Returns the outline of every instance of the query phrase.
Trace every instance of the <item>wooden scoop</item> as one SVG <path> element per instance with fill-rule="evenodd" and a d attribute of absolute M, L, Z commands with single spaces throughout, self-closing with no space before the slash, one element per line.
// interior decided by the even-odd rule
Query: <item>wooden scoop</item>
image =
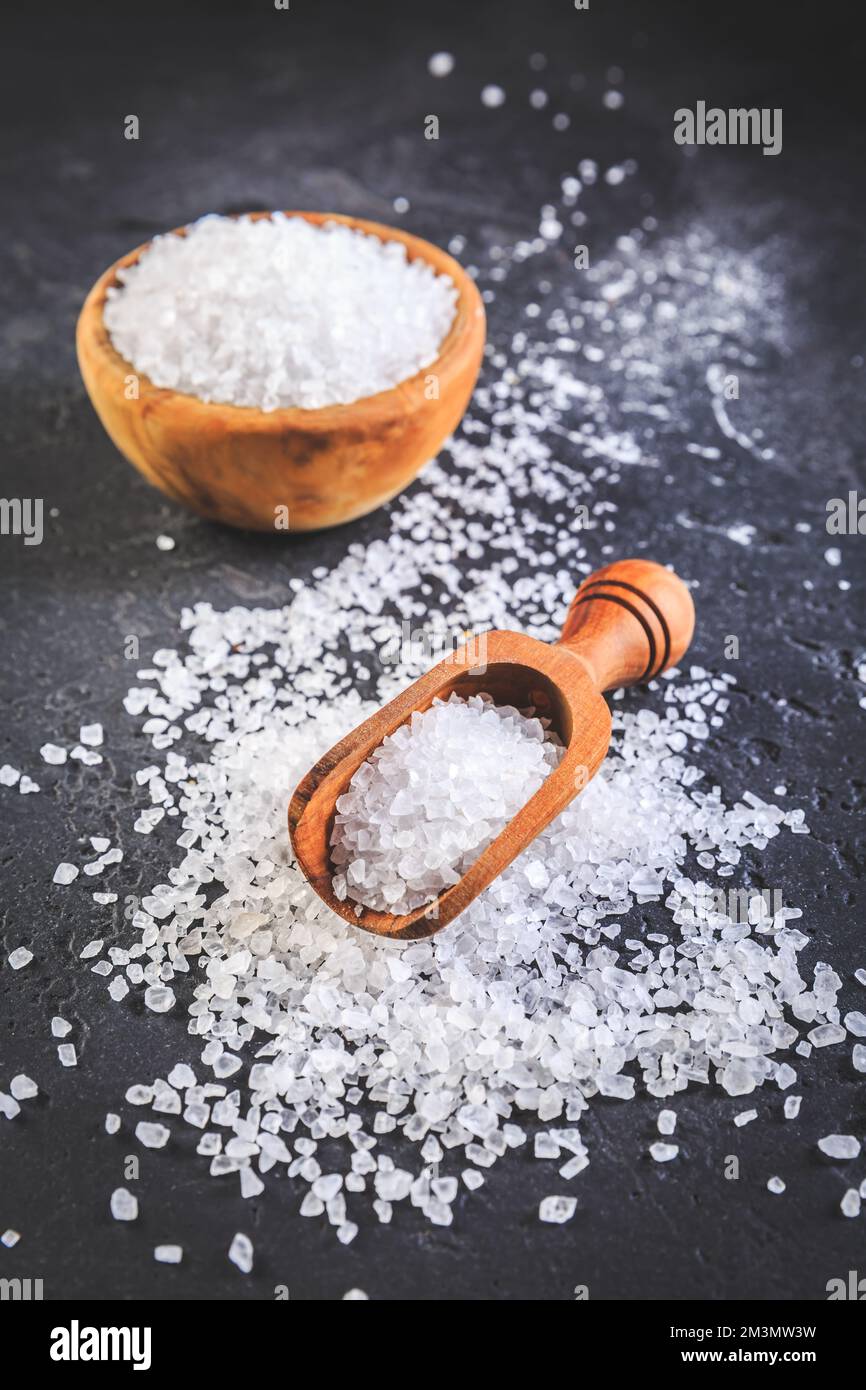
<path fill-rule="evenodd" d="M 692 639 L 695 611 L 688 589 L 670 570 L 651 562 L 631 558 L 600 569 L 581 584 L 569 609 L 560 639 L 554 645 L 508 631 L 490 631 L 452 653 L 332 748 L 305 776 L 293 794 L 288 813 L 289 831 L 297 862 L 319 896 L 340 916 L 366 930 L 392 938 L 413 939 L 432 935 L 460 914 L 578 794 L 597 771 L 610 745 L 611 714 L 601 692 L 650 680 L 682 657 Z M 435 698 L 446 700 L 453 691 L 464 697 L 485 692 L 498 704 L 529 709 L 548 719 L 566 747 L 564 757 L 529 801 L 456 883 L 427 904 L 405 915 L 392 915 L 337 898 L 333 892 L 330 844 L 337 800 L 347 789 L 354 774 L 383 740 L 418 711 L 429 709 Z"/>

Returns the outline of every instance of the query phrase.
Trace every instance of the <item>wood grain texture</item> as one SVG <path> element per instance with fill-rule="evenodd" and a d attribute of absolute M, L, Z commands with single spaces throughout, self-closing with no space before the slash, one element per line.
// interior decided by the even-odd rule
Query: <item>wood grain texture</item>
<path fill-rule="evenodd" d="M 299 212 L 288 214 L 318 225 L 331 220 L 405 246 L 409 260 L 422 259 L 454 281 L 459 295 L 455 318 L 435 362 L 394 388 L 350 404 L 311 409 L 281 409 L 266 413 L 254 408 L 203 402 L 195 397 L 156 386 L 114 351 L 102 314 L 109 286 L 117 284 L 117 271 L 135 262 L 148 247 L 142 245 L 112 265 L 91 289 L 79 317 L 76 342 L 80 370 L 94 409 L 118 449 L 153 485 L 206 518 L 244 528 L 273 532 L 279 508 L 288 508 L 289 530 L 307 531 L 338 525 L 370 512 L 406 488 L 460 422 L 476 382 L 486 337 L 483 303 L 472 279 L 452 257 L 428 242 L 389 226 L 334 214 Z M 438 378 L 439 399 L 428 399 L 426 384 L 431 376 Z M 139 398 L 127 400 L 127 381 L 137 375 Z"/>
<path fill-rule="evenodd" d="M 427 937 L 451 922 L 563 810 L 597 772 L 610 744 L 611 715 L 600 691 L 649 679 L 680 659 L 690 643 L 694 627 L 694 608 L 687 588 L 672 572 L 649 561 L 624 560 L 596 572 L 579 587 L 568 613 L 561 638 L 552 646 L 522 634 L 497 631 L 485 634 L 484 668 L 479 668 L 479 639 L 455 651 L 328 751 L 297 786 L 288 809 L 289 833 L 298 863 L 318 895 L 341 917 L 374 933 L 400 939 Z M 335 898 L 329 849 L 337 799 L 346 790 L 355 772 L 387 735 L 391 734 L 415 712 L 429 708 L 435 698 L 447 699 L 453 690 L 464 697 L 486 691 L 497 703 L 529 708 L 548 718 L 567 748 L 560 765 L 458 882 L 431 903 L 406 915 L 388 914 Z"/>

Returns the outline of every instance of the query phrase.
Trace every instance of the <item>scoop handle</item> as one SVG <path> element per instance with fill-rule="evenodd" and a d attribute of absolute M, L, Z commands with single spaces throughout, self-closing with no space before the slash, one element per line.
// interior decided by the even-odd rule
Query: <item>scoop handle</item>
<path fill-rule="evenodd" d="M 636 559 L 618 561 L 593 573 L 580 585 L 568 611 L 559 642 L 581 658 L 589 668 L 599 690 L 605 691 L 648 681 L 680 660 L 691 642 L 695 621 L 694 606 L 687 587 L 673 572 L 654 562 Z"/>

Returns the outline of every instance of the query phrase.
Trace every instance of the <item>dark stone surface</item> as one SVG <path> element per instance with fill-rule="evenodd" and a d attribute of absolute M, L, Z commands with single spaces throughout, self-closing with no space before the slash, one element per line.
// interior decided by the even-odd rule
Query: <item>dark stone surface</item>
<path fill-rule="evenodd" d="M 168 503 L 120 460 L 90 409 L 73 360 L 73 323 L 88 287 L 109 261 L 149 236 L 208 210 L 317 206 L 392 221 L 395 195 L 411 199 L 406 226 L 437 241 L 465 232 L 468 258 L 493 240 L 531 234 L 551 184 L 582 155 L 639 160 L 632 191 L 600 203 L 592 225 L 593 255 L 632 224 L 634 199 L 674 230 L 698 215 L 729 247 L 755 252 L 785 286 L 788 351 L 761 360 L 740 405 L 745 426 L 761 424 L 777 455 L 766 464 L 728 446 L 718 467 L 729 485 L 711 493 L 695 460 L 658 440 L 669 487 L 643 470 L 618 489 L 617 545 L 663 555 L 700 584 L 695 660 L 721 667 L 724 634 L 741 635 L 736 714 L 701 760 L 729 797 L 785 781 L 813 827 L 812 837 L 779 837 L 753 867 L 803 909 L 807 965 L 829 960 L 844 978 L 843 1010 L 862 1007 L 863 845 L 862 719 L 855 669 L 863 654 L 864 538 L 841 537 L 842 567 L 824 563 L 826 500 L 862 485 L 862 419 L 863 143 L 854 43 L 832 6 L 752 16 L 747 8 L 599 3 L 580 15 L 567 4 L 355 5 L 293 0 L 288 14 L 263 5 L 34 9 L 9 47 L 10 71 L 3 83 L 6 223 L 0 261 L 3 495 L 40 497 L 54 510 L 41 547 L 0 538 L 3 579 L 0 755 L 41 781 L 38 797 L 0 790 L 4 830 L 1 957 L 26 940 L 37 957 L 24 972 L 0 971 L 0 1085 L 21 1070 L 37 1078 L 42 1094 L 0 1129 L 0 1225 L 23 1232 L 14 1251 L 0 1250 L 0 1274 L 44 1277 L 46 1297 L 266 1299 L 283 1282 L 295 1297 L 336 1299 L 355 1284 L 376 1298 L 568 1299 L 579 1282 L 596 1298 L 823 1298 L 827 1279 L 863 1265 L 863 1225 L 838 1214 L 841 1192 L 864 1175 L 863 1162 L 831 1166 L 814 1147 L 828 1128 L 865 1135 L 866 1104 L 846 1046 L 800 1064 L 803 1117 L 784 1123 L 778 1092 L 742 1101 L 696 1091 L 676 1099 L 683 1160 L 661 1169 L 641 1156 L 653 1136 L 656 1101 L 593 1103 L 586 1127 L 593 1165 L 578 1182 L 579 1215 L 563 1229 L 538 1224 L 537 1203 L 551 1189 L 550 1169 L 517 1152 L 443 1231 L 408 1209 L 383 1229 L 369 1216 L 348 1250 L 319 1222 L 298 1219 L 296 1184 L 269 1176 L 263 1198 L 246 1203 L 190 1160 L 195 1131 L 142 1158 L 140 1221 L 123 1228 L 107 1212 L 130 1138 L 106 1138 L 102 1120 L 131 1082 L 167 1071 L 184 1047 L 185 1019 L 147 1016 L 140 998 L 109 1008 L 104 983 L 76 960 L 94 932 L 88 897 L 51 886 L 52 869 L 101 826 L 129 851 L 107 886 L 123 896 L 147 890 L 170 863 L 170 838 L 133 836 L 128 800 L 141 745 L 118 705 L 131 681 L 122 639 L 136 633 L 143 653 L 176 643 L 179 608 L 194 600 L 280 604 L 289 580 L 388 530 L 386 512 L 324 536 L 275 541 L 214 528 Z M 785 144 L 780 158 L 722 148 L 685 162 L 672 142 L 672 110 L 701 98 L 724 105 L 784 106 Z M 556 137 L 520 98 L 491 119 L 477 99 L 485 81 L 528 92 L 528 53 L 550 54 L 546 83 L 573 114 L 572 130 Z M 49 768 L 37 758 L 44 740 L 72 741 L 82 709 L 111 730 L 106 769 Z M 704 386 L 686 374 L 682 386 L 696 440 L 718 443 Z M 74 1022 L 79 1068 L 61 1071 L 47 1021 L 57 1011 Z M 627 103 L 618 126 L 599 104 L 608 65 L 625 68 Z M 256 1242 L 256 1272 L 244 1280 L 224 1258 L 231 1235 L 241 1228 Z M 426 77 L 426 57 L 440 47 L 457 53 L 459 69 L 446 85 Z M 719 532 L 744 518 L 758 529 L 751 548 L 732 546 Z M 155 1265 L 151 1248 L 166 1240 L 186 1247 L 179 1269 Z M 444 137 L 431 148 L 419 136 L 427 111 L 442 111 Z M 490 312 L 494 339 L 517 312 L 505 294 Z M 754 1102 L 762 1120 L 739 1132 L 730 1118 Z M 127 112 L 141 116 L 140 142 L 121 138 Z M 727 1153 L 740 1155 L 740 1182 L 722 1177 Z M 774 1171 L 789 1183 L 783 1199 L 764 1189 Z M 178 540 L 171 555 L 153 546 L 163 529 Z M 689 530 L 671 524 L 680 508 L 697 523 Z M 587 77 L 582 93 L 568 90 L 573 73 Z"/>

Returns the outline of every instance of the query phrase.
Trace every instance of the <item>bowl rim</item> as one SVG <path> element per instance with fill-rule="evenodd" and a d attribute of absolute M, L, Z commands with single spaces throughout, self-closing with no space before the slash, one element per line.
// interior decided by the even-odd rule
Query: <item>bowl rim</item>
<path fill-rule="evenodd" d="M 138 405 L 182 410 L 200 418 L 202 428 L 221 423 L 224 428 L 281 433 L 289 429 L 328 433 L 348 427 L 362 414 L 366 425 L 407 417 L 407 412 L 430 402 L 425 393 L 425 382 L 432 374 L 440 378 L 440 398 L 444 397 L 449 381 L 458 376 L 465 363 L 465 345 L 479 331 L 482 352 L 486 334 L 486 318 L 482 299 L 474 280 L 456 260 L 437 245 L 399 228 L 346 214 L 289 209 L 281 215 L 301 218 L 318 226 L 334 221 L 373 236 L 383 242 L 396 241 L 404 245 L 410 262 L 421 258 L 438 273 L 450 276 L 458 293 L 454 319 L 433 361 L 412 376 L 383 391 L 350 402 L 317 407 L 281 407 L 265 413 L 260 407 L 210 401 L 167 387 L 160 387 L 119 354 L 108 333 L 103 313 L 109 287 L 116 287 L 118 271 L 136 263 L 156 238 L 148 240 L 116 260 L 99 277 L 87 295 L 78 320 L 76 333 L 79 356 L 99 357 L 104 368 L 117 378 L 121 399 L 126 377 L 137 376 L 139 385 Z M 225 215 L 237 220 L 244 217 L 254 221 L 272 217 L 277 209 Z M 160 235 L 185 235 L 200 219 Z"/>

